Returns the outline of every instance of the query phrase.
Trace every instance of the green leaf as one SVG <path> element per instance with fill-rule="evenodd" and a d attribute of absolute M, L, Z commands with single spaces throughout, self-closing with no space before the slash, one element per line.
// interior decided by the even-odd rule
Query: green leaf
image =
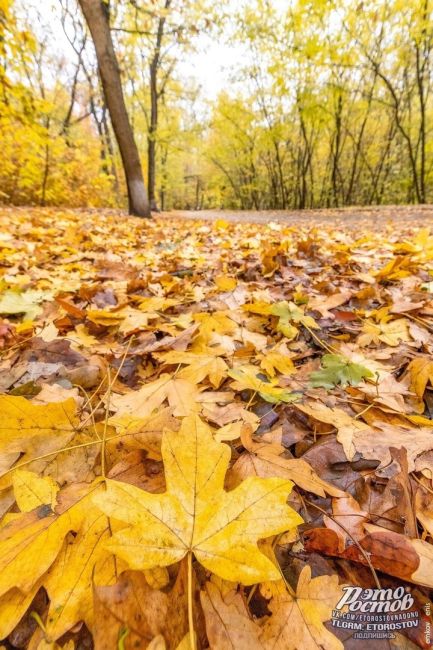
<path fill-rule="evenodd" d="M 322 368 L 310 375 L 310 380 L 313 387 L 322 387 L 330 389 L 339 384 L 341 384 L 343 387 L 349 385 L 356 386 L 361 381 L 366 378 L 373 377 L 373 373 L 367 368 L 359 364 L 351 362 L 348 358 L 335 354 L 325 354 L 322 358 Z"/>

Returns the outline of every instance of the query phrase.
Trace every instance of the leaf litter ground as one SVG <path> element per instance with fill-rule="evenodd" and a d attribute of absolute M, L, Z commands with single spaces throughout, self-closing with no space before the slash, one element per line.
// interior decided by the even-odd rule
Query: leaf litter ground
<path fill-rule="evenodd" d="M 389 209 L 382 220 L 361 219 L 345 227 L 342 217 L 266 223 L 190 220 L 166 215 L 146 222 L 112 213 L 20 209 L 1 212 L 0 363 L 0 637 L 7 648 L 145 648 L 333 649 L 358 647 L 352 631 L 331 627 L 329 620 L 345 586 L 408 588 L 418 611 L 425 611 L 433 585 L 433 336 L 433 234 L 420 216 L 392 221 Z M 425 615 L 419 626 L 396 633 L 394 640 L 374 640 L 374 648 L 428 647 Z"/>

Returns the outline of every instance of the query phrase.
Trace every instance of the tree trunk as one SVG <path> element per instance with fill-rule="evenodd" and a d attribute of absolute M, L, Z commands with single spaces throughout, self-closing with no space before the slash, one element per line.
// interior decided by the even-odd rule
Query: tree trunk
<path fill-rule="evenodd" d="M 164 13 L 159 17 L 155 46 L 150 64 L 150 121 L 148 135 L 148 182 L 149 200 L 151 209 L 157 211 L 156 196 L 156 140 L 158 125 L 159 100 L 164 87 L 158 88 L 158 73 L 161 61 L 161 49 L 163 41 L 166 18 L 166 12 L 169 10 L 172 0 L 165 0 L 164 7 Z"/>
<path fill-rule="evenodd" d="M 149 201 L 152 209 L 157 210 L 156 199 L 155 185 L 156 175 L 156 134 L 158 126 L 158 103 L 157 80 L 157 62 L 155 57 L 150 66 L 150 90 L 151 100 L 150 121 L 148 135 L 148 179 Z"/>
<path fill-rule="evenodd" d="M 91 34 L 93 40 L 106 103 L 108 109 L 121 156 L 128 190 L 129 208 L 129 214 L 145 217 L 150 217 L 150 210 L 139 154 L 126 108 L 121 83 L 120 72 L 111 36 L 109 25 L 108 9 L 102 0 L 78 0 Z"/>

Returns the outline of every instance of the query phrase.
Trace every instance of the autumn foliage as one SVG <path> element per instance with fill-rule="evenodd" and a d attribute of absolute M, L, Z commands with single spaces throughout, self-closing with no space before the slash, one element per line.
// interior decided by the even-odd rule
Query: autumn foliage
<path fill-rule="evenodd" d="M 406 587 L 421 611 L 433 586 L 433 459 L 432 394 L 433 234 L 414 219 L 393 224 L 385 220 L 354 225 L 337 222 L 249 224 L 167 218 L 144 221 L 113 213 L 4 209 L 1 213 L 0 394 L 0 637 L 7 648 L 66 649 L 94 647 L 105 650 L 210 648 L 259 650 L 342 649 L 351 633 L 327 624 L 345 585 Z M 427 647 L 424 616 L 420 626 L 396 633 L 396 647 Z"/>

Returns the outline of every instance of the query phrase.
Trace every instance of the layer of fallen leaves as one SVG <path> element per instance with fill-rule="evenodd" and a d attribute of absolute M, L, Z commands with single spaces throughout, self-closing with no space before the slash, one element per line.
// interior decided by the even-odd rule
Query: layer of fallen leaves
<path fill-rule="evenodd" d="M 168 219 L 137 220 L 118 215 L 42 210 L 1 212 L 0 255 L 0 413 L 0 636 L 8 648 L 48 649 L 187 648 L 286 650 L 351 647 L 351 633 L 332 628 L 328 622 L 345 584 L 392 587 L 405 584 L 421 611 L 433 586 L 433 234 L 423 225 L 379 223 L 373 232 L 329 226 L 250 225 Z M 395 639 L 392 647 L 426 647 L 425 621 Z M 390 648 L 390 641 L 375 641 L 375 648 Z"/>

